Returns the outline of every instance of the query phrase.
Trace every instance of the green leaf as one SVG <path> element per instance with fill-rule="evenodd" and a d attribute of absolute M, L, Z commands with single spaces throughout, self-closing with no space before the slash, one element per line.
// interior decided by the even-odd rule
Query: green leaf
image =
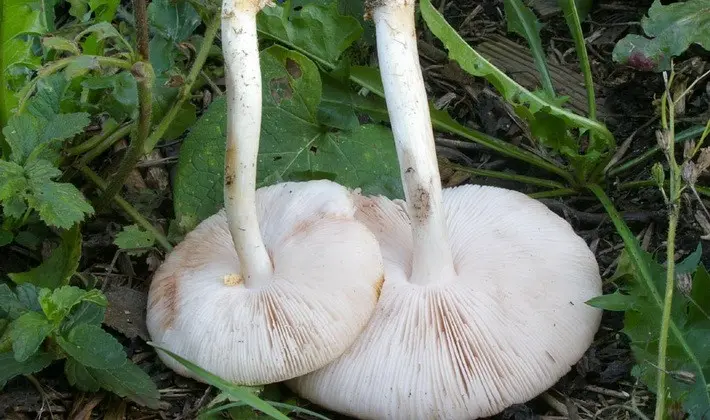
<path fill-rule="evenodd" d="M 337 3 L 332 3 L 327 6 L 310 3 L 304 6 L 299 10 L 293 10 L 290 0 L 281 5 L 265 8 L 257 17 L 257 29 L 261 34 L 296 48 L 301 51 L 306 49 L 320 63 L 335 64 L 342 53 L 356 40 L 362 35 L 363 30 L 357 20 L 349 16 L 340 15 L 337 10 Z"/>
<path fill-rule="evenodd" d="M 23 34 L 43 34 L 54 29 L 54 15 L 53 11 L 54 1 L 30 0 L 5 0 L 0 2 L 0 122 L 0 127 L 5 127 L 12 113 L 12 109 L 19 103 L 12 88 L 13 73 L 21 75 L 16 87 L 20 88 L 29 77 L 29 72 L 23 71 L 24 68 L 37 69 L 41 64 L 41 58 L 33 53 L 32 47 L 33 41 L 30 37 L 24 37 Z M 2 139 L 0 135 L 0 144 Z"/>
<path fill-rule="evenodd" d="M 259 187 L 283 181 L 299 181 L 322 178 L 330 179 L 352 188 L 361 188 L 365 194 L 381 194 L 393 197 L 402 197 L 402 191 L 396 152 L 390 130 L 378 125 L 364 125 L 348 131 L 328 130 L 318 123 L 318 113 L 321 100 L 321 81 L 316 65 L 301 54 L 275 45 L 261 52 L 263 87 L 263 115 L 257 179 Z M 217 99 L 195 125 L 182 145 L 175 186 L 175 207 L 178 223 L 183 230 L 189 230 L 202 220 L 217 211 L 222 205 L 224 148 L 226 119 L 226 105 L 224 99 Z"/>
<path fill-rule="evenodd" d="M 511 104 L 521 118 L 528 119 L 533 118 L 538 112 L 543 111 L 562 120 L 568 129 L 577 128 L 588 129 L 595 134 L 594 138 L 601 142 L 599 146 L 595 147 L 595 151 L 608 151 L 614 144 L 614 137 L 603 124 L 575 114 L 558 106 L 542 97 L 527 90 L 494 66 L 467 44 L 465 40 L 449 25 L 441 14 L 434 8 L 429 0 L 422 0 L 420 4 L 422 15 L 429 28 L 442 42 L 449 51 L 449 58 L 458 62 L 462 69 L 475 76 L 485 78 L 494 86 L 507 102 Z"/>
<path fill-rule="evenodd" d="M 56 340 L 60 347 L 72 357 L 85 366 L 100 369 L 110 369 L 119 368 L 126 364 L 126 355 L 121 344 L 111 335 L 104 331 L 101 327 L 89 324 L 80 324 L 73 328 L 66 334 L 57 336 Z"/>
<path fill-rule="evenodd" d="M 24 362 L 37 352 L 42 343 L 52 330 L 53 326 L 43 314 L 31 311 L 24 314 L 12 322 L 9 333 L 15 358 L 19 362 Z"/>
<path fill-rule="evenodd" d="M 74 40 L 78 40 L 87 35 L 93 34 L 96 38 L 97 41 L 101 41 L 109 39 L 113 39 L 117 41 L 117 46 L 120 45 L 122 49 L 123 49 L 133 54 L 133 49 L 127 41 L 110 22 L 99 22 L 82 31 Z"/>
<path fill-rule="evenodd" d="M 656 385 L 659 336 L 665 290 L 665 267 L 655 261 L 652 255 L 642 249 L 639 243 L 600 186 L 592 185 L 590 189 L 602 203 L 624 242 L 628 260 L 622 270 L 627 281 L 623 286 L 625 293 L 634 298 L 634 308 L 626 312 L 623 331 L 630 339 L 631 348 L 637 364 L 633 372 L 651 391 L 657 392 Z M 710 405 L 710 387 L 707 379 L 710 369 L 710 326 L 710 292 L 710 277 L 699 268 L 693 282 L 690 299 L 680 293 L 674 293 L 673 297 L 666 356 L 668 372 L 685 372 L 695 377 L 692 382 L 679 380 L 677 376 L 669 374 L 667 384 L 670 399 L 681 403 L 692 419 L 702 419 Z"/>
<path fill-rule="evenodd" d="M 71 357 L 68 357 L 64 366 L 65 374 L 69 384 L 76 387 L 82 391 L 89 392 L 95 392 L 99 390 L 100 384 L 96 378 L 92 374 L 89 369 Z"/>
<path fill-rule="evenodd" d="M 100 306 L 107 306 L 107 301 L 104 295 L 98 290 L 94 289 L 87 291 L 74 286 L 63 286 L 52 291 L 48 289 L 41 289 L 39 295 L 39 302 L 42 310 L 49 320 L 56 324 L 60 323 L 70 312 L 74 307 L 81 302 L 91 302 Z"/>
<path fill-rule="evenodd" d="M 0 247 L 2 247 L 11 243 L 12 243 L 13 239 L 14 239 L 14 235 L 11 231 L 7 230 L 4 230 L 4 229 L 0 227 Z"/>
<path fill-rule="evenodd" d="M 159 400 L 160 396 L 156 385 L 144 371 L 130 361 L 125 361 L 127 362 L 119 367 L 111 369 L 95 369 L 88 366 L 87 371 L 103 388 L 112 392 L 120 396 L 128 398 L 139 404 L 155 409 L 159 408 Z"/>
<path fill-rule="evenodd" d="M 614 293 L 600 296 L 593 298 L 586 302 L 588 304 L 594 307 L 611 311 L 626 311 L 632 309 L 636 300 L 634 297 L 622 294 L 617 291 Z"/>
<path fill-rule="evenodd" d="M 23 362 L 18 362 L 11 351 L 5 353 L 0 353 L 0 389 L 4 383 L 5 383 L 16 376 L 32 374 L 42 370 L 48 366 L 52 361 L 52 357 L 46 353 L 38 353 Z"/>
<path fill-rule="evenodd" d="M 46 49 L 51 50 L 63 51 L 68 52 L 74 55 L 79 55 L 80 51 L 78 45 L 74 41 L 58 36 L 51 36 L 42 38 L 42 44 Z"/>
<path fill-rule="evenodd" d="M 105 316 L 105 305 L 100 305 L 93 302 L 84 301 L 74 307 L 70 313 L 61 324 L 60 331 L 63 334 L 80 324 L 88 324 L 97 326 L 101 326 Z"/>
<path fill-rule="evenodd" d="M 537 19 L 534 13 L 520 0 L 504 0 L 504 6 L 508 32 L 514 32 L 526 39 L 528 43 L 537 68 L 540 74 L 544 91 L 551 97 L 555 96 L 554 89 L 549 71 L 546 62 L 546 57 L 542 45 L 540 35 L 540 31 L 543 25 Z"/>
<path fill-rule="evenodd" d="M 81 83 L 83 87 L 90 90 L 99 90 L 110 89 L 110 94 L 103 97 L 100 103 L 115 119 L 119 120 L 136 115 L 138 104 L 137 84 L 135 78 L 128 72 L 124 71 L 116 74 L 104 76 L 99 76 L 88 78 Z"/>
<path fill-rule="evenodd" d="M 38 312 L 42 312 L 42 309 L 38 299 L 39 289 L 31 283 L 17 285 L 15 289 L 15 294 L 22 305 L 26 308 L 33 311 Z"/>
<path fill-rule="evenodd" d="M 174 42 L 180 42 L 188 38 L 201 23 L 201 19 L 198 13 L 188 1 L 184 0 L 171 1 L 169 0 L 153 0 L 148 7 L 148 17 L 152 29 L 155 29 L 166 38 Z"/>
<path fill-rule="evenodd" d="M 50 255 L 43 263 L 27 272 L 7 274 L 16 284 L 30 283 L 36 286 L 53 289 L 67 284 L 70 278 L 77 269 L 81 255 L 81 236 L 78 224 L 68 230 L 62 233 L 62 242 Z"/>
<path fill-rule="evenodd" d="M 125 226 L 116 236 L 114 242 L 120 249 L 129 250 L 145 248 L 149 248 L 153 246 L 155 242 L 155 236 L 150 232 L 143 230 L 139 226 L 134 224 L 134 225 Z M 134 255 L 140 255 L 148 250 L 143 251 L 135 251 L 131 253 Z"/>
<path fill-rule="evenodd" d="M 648 71 L 663 71 L 670 70 L 671 59 L 682 54 L 693 44 L 697 44 L 710 52 L 710 4 L 705 0 L 690 0 L 664 5 L 659 0 L 655 0 L 648 12 L 641 22 L 642 27 L 648 38 L 633 34 L 628 35 L 617 43 L 612 53 L 614 61 L 631 66 L 639 70 Z"/>
<path fill-rule="evenodd" d="M 69 11 L 70 15 L 76 18 L 81 21 L 84 21 L 84 16 L 88 13 L 89 9 L 88 4 L 88 0 L 67 0 L 71 6 Z"/>
<path fill-rule="evenodd" d="M 284 420 L 288 420 L 288 417 L 258 397 L 247 387 L 237 386 L 224 380 L 176 354 L 175 354 L 152 343 L 148 343 L 176 360 L 186 368 L 199 377 L 202 381 L 218 388 L 224 393 L 234 400 L 242 401 L 255 409 L 259 410 L 275 419 Z"/>
<path fill-rule="evenodd" d="M 20 301 L 15 293 L 11 290 L 7 284 L 0 283 L 0 313 L 8 317 L 13 320 L 19 317 L 24 313 L 30 309 Z"/>
<path fill-rule="evenodd" d="M 120 0 L 89 0 L 89 5 L 92 11 L 94 12 L 96 21 L 111 22 L 115 16 Z"/>

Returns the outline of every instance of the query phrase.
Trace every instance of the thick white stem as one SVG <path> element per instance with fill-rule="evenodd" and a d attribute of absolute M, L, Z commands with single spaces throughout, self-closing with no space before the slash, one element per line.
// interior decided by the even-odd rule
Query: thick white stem
<path fill-rule="evenodd" d="M 375 0 L 373 15 L 375 24 L 379 64 L 391 123 L 396 145 L 408 209 L 413 231 L 414 247 L 413 264 L 410 282 L 417 284 L 432 284 L 450 278 L 455 274 L 442 203 L 442 191 L 426 92 L 418 56 L 414 16 L 414 0 Z"/>
<path fill-rule="evenodd" d="M 224 0 L 222 11 L 222 46 L 225 62 L 227 101 L 227 134 L 225 164 L 224 199 L 227 218 L 230 231 L 235 244 L 241 267 L 241 275 L 246 287 L 250 288 L 262 285 L 270 279 L 273 269 L 271 261 L 262 239 L 256 211 L 256 170 L 262 114 L 262 88 L 256 25 L 256 16 L 261 8 L 258 0 Z"/>

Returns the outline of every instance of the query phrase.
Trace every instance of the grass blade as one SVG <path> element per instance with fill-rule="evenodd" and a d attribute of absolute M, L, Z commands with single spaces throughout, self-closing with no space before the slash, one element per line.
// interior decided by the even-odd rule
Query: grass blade
<path fill-rule="evenodd" d="M 156 345 L 154 342 L 147 343 L 172 357 L 196 375 L 207 384 L 214 386 L 218 388 L 234 400 L 239 400 L 277 420 L 288 420 L 290 419 L 268 403 L 242 387 L 233 384 L 207 371 L 178 355 Z"/>

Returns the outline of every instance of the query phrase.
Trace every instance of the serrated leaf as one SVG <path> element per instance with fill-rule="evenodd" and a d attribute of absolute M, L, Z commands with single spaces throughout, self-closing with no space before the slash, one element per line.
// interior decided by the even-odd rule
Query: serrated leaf
<path fill-rule="evenodd" d="M 641 22 L 642 27 L 648 38 L 633 34 L 628 35 L 617 43 L 612 53 L 614 61 L 631 66 L 641 71 L 663 71 L 670 70 L 672 58 L 680 55 L 684 52 L 693 44 L 697 44 L 710 52 L 710 4 L 705 0 L 690 0 L 664 5 L 659 0 L 655 0 L 648 12 Z"/>
<path fill-rule="evenodd" d="M 111 335 L 106 332 L 99 326 L 88 324 L 79 324 L 64 334 L 56 337 L 57 344 L 68 354 L 82 364 L 88 367 L 99 369 L 110 369 L 119 368 L 126 364 L 126 355 L 122 345 Z"/>
<path fill-rule="evenodd" d="M 148 17 L 153 29 L 154 28 L 166 38 L 174 42 L 180 42 L 188 38 L 201 23 L 201 18 L 190 2 L 183 0 L 172 1 L 168 0 L 153 0 L 148 7 Z"/>
<path fill-rule="evenodd" d="M 155 242 L 155 236 L 150 232 L 143 230 L 136 224 L 123 227 L 122 231 L 117 234 L 113 244 L 117 245 L 120 249 L 128 250 L 145 248 L 149 248 L 153 246 Z"/>
<path fill-rule="evenodd" d="M 67 284 L 70 278 L 77 269 L 81 255 L 81 234 L 78 224 L 67 231 L 63 232 L 61 236 L 62 240 L 60 245 L 54 249 L 48 258 L 40 265 L 26 272 L 8 274 L 12 281 L 17 284 L 30 283 L 36 286 L 53 289 Z"/>
<path fill-rule="evenodd" d="M 580 128 L 589 130 L 594 133 L 593 138 L 600 143 L 588 149 L 600 154 L 606 153 L 615 143 L 613 136 L 603 124 L 578 115 L 547 101 L 524 88 L 500 70 L 494 66 L 472 48 L 468 44 L 446 21 L 442 15 L 432 5 L 430 0 L 422 0 L 420 4 L 421 13 L 428 27 L 449 51 L 449 59 L 454 60 L 467 72 L 475 76 L 484 78 L 489 81 L 504 98 L 507 102 L 511 104 L 521 118 L 530 118 L 543 110 L 548 114 L 563 120 L 567 129 Z"/>
<path fill-rule="evenodd" d="M 303 50 L 307 50 L 319 59 L 332 65 L 336 63 L 342 53 L 356 40 L 362 35 L 363 30 L 357 20 L 349 16 L 340 15 L 337 10 L 337 3 L 332 3 L 327 6 L 310 3 L 305 5 L 299 10 L 294 10 L 290 1 L 285 1 L 283 4 L 265 8 L 257 17 L 258 31 L 263 35 Z"/>
<path fill-rule="evenodd" d="M 63 334 L 80 324 L 88 324 L 97 326 L 101 326 L 105 316 L 106 305 L 100 305 L 93 302 L 83 301 L 74 307 L 68 316 L 64 318 L 59 331 Z"/>
<path fill-rule="evenodd" d="M 551 97 L 555 97 L 554 88 L 546 62 L 546 57 L 542 45 L 540 34 L 541 29 L 543 25 L 538 20 L 534 13 L 520 0 L 504 0 L 504 7 L 508 32 L 513 32 L 525 38 L 528 43 L 535 63 L 538 71 L 541 77 L 543 89 Z"/>
<path fill-rule="evenodd" d="M 56 324 L 62 321 L 70 312 L 73 308 L 81 302 L 86 301 L 91 302 L 100 306 L 106 306 L 107 302 L 105 296 L 99 291 L 95 289 L 87 291 L 74 286 L 63 286 L 54 290 L 46 289 L 41 289 L 38 298 L 42 310 L 49 320 Z"/>
<path fill-rule="evenodd" d="M 9 380 L 16 376 L 36 373 L 49 366 L 52 361 L 52 357 L 46 353 L 38 353 L 23 362 L 18 362 L 11 351 L 5 353 L 0 353 L 0 387 Z"/>
<path fill-rule="evenodd" d="M 65 363 L 64 369 L 66 377 L 69 383 L 82 391 L 89 392 L 95 392 L 99 390 L 100 384 L 96 378 L 92 374 L 89 369 L 71 357 L 68 357 Z"/>
<path fill-rule="evenodd" d="M 128 398 L 137 403 L 154 409 L 158 409 L 160 396 L 157 387 L 150 377 L 139 367 L 127 360 L 126 363 L 117 368 L 109 369 L 101 369 L 87 368 L 87 370 L 103 388 L 108 390 L 120 396 Z"/>
<path fill-rule="evenodd" d="M 154 347 L 172 357 L 186 368 L 198 376 L 202 381 L 218 388 L 224 393 L 228 395 L 230 398 L 244 402 L 253 408 L 259 410 L 275 419 L 284 420 L 288 420 L 288 417 L 283 414 L 272 406 L 259 398 L 247 387 L 237 386 L 224 380 L 182 357 L 166 349 L 164 349 L 152 343 L 148 343 Z"/>
<path fill-rule="evenodd" d="M 283 181 L 302 181 L 311 179 L 326 178 L 352 188 L 361 188 L 365 194 L 381 194 L 393 197 L 402 197 L 397 155 L 390 130 L 378 125 L 364 125 L 350 131 L 325 130 L 318 122 L 318 111 L 321 100 L 321 82 L 317 67 L 302 54 L 275 46 L 262 51 L 263 105 L 262 129 L 257 178 L 259 187 Z M 220 208 L 223 200 L 222 193 L 226 111 L 225 99 L 217 99 L 196 124 L 182 145 L 174 193 L 176 215 L 181 228 L 188 230 Z"/>
<path fill-rule="evenodd" d="M 43 314 L 30 311 L 15 319 L 10 326 L 9 336 L 12 341 L 12 346 L 15 358 L 19 362 L 25 362 L 38 351 L 39 347 L 52 330 L 53 326 Z"/>

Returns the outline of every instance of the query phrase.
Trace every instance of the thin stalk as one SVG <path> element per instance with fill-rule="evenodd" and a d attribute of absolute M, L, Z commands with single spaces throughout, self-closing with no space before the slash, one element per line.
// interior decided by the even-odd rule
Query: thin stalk
<path fill-rule="evenodd" d="M 177 98 L 167 113 L 153 131 L 145 142 L 143 152 L 147 154 L 156 146 L 181 110 L 184 103 L 190 96 L 193 87 L 208 57 L 210 49 L 213 43 L 220 26 L 220 17 L 217 12 L 209 22 L 205 32 L 202 44 L 189 73 L 185 81 Z"/>
<path fill-rule="evenodd" d="M 227 103 L 227 134 L 225 158 L 224 193 L 225 207 L 229 229 L 240 261 L 242 279 L 247 288 L 258 287 L 270 279 L 273 271 L 272 263 L 262 239 L 257 216 L 256 201 L 256 173 L 262 113 L 262 86 L 256 25 L 256 15 L 262 7 L 251 0 L 224 0 L 222 12 L 222 45 L 225 62 L 225 75 Z"/>
<path fill-rule="evenodd" d="M 645 162 L 651 158 L 662 149 L 656 145 L 637 157 L 619 163 L 613 167 L 607 172 L 607 176 L 610 177 L 616 176 L 636 166 Z M 703 134 L 706 128 L 702 126 L 697 126 L 686 130 L 678 134 L 674 139 L 676 143 L 682 143 Z"/>
<path fill-rule="evenodd" d="M 492 170 L 472 168 L 448 162 L 444 162 L 442 165 L 456 170 L 461 172 L 465 172 L 474 175 L 492 178 L 514 181 L 526 184 L 555 189 L 563 189 L 567 187 L 561 183 L 555 181 L 516 174 L 508 173 Z"/>
<path fill-rule="evenodd" d="M 112 135 L 115 131 L 119 129 L 120 127 L 114 120 L 110 120 L 112 125 L 105 130 L 93 136 L 80 144 L 77 145 L 66 150 L 66 155 L 71 156 L 75 156 L 86 152 L 92 149 L 100 144 L 107 138 Z"/>
<path fill-rule="evenodd" d="M 146 219 L 129 203 L 118 195 L 114 195 L 113 200 L 134 222 L 153 235 L 158 243 L 163 247 L 165 251 L 170 252 L 173 247 L 165 236 Z M 76 167 L 88 180 L 95 184 L 98 188 L 102 190 L 106 188 L 106 183 L 100 176 L 84 165 L 80 165 Z"/>
<path fill-rule="evenodd" d="M 587 96 L 589 112 L 588 115 L 591 120 L 597 119 L 594 85 L 593 78 L 589 61 L 585 40 L 581 26 L 581 21 L 575 4 L 575 0 L 558 0 L 564 10 L 564 16 L 574 40 L 576 52 L 580 62 L 580 66 L 583 73 Z"/>
<path fill-rule="evenodd" d="M 122 138 L 131 133 L 131 132 L 135 127 L 135 123 L 130 123 L 123 126 L 104 139 L 97 145 L 87 152 L 80 160 L 80 164 L 85 165 L 87 164 L 100 155 Z"/>
<path fill-rule="evenodd" d="M 547 198 L 553 198 L 574 195 L 578 193 L 578 191 L 573 189 L 567 188 L 558 189 L 528 194 L 530 198 L 538 199 Z"/>
<path fill-rule="evenodd" d="M 137 86 L 139 113 L 139 119 L 131 142 L 117 171 L 110 181 L 104 192 L 102 200 L 107 203 L 123 186 L 130 173 L 142 156 L 145 142 L 150 134 L 152 119 L 152 92 L 153 82 L 155 78 L 153 68 L 149 61 L 149 35 L 146 0 L 133 0 L 136 29 L 136 41 L 138 49 L 138 60 L 132 67 L 131 71 L 137 82 Z"/>
<path fill-rule="evenodd" d="M 414 247 L 412 269 L 409 281 L 414 284 L 424 285 L 450 278 L 455 274 L 453 259 L 448 239 L 445 216 L 443 209 L 441 179 L 439 173 L 427 96 L 418 57 L 414 13 L 414 2 L 409 0 L 386 0 L 375 5 L 373 17 L 375 23 L 378 57 L 386 102 L 394 136 L 408 211 L 411 221 Z"/>
<path fill-rule="evenodd" d="M 152 67 L 150 63 L 146 61 L 139 61 L 134 66 L 132 72 L 137 81 L 137 87 L 139 103 L 139 119 L 128 148 L 117 170 L 103 194 L 102 200 L 106 202 L 110 200 L 123 186 L 129 175 L 143 154 L 143 147 L 150 132 L 152 115 L 152 87 L 154 79 L 154 75 Z"/>

